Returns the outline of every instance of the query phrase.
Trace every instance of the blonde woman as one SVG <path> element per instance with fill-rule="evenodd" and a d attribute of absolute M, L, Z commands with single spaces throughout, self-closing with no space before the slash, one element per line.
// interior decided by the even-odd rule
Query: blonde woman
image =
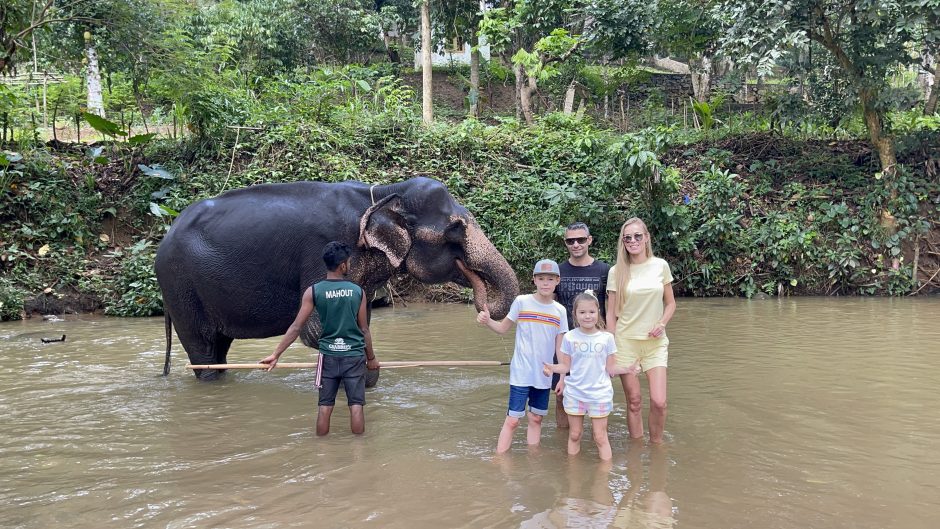
<path fill-rule="evenodd" d="M 628 403 L 628 428 L 631 439 L 643 438 L 642 398 L 639 373 L 645 373 L 649 382 L 650 402 L 648 424 L 651 443 L 661 443 L 663 439 L 667 401 L 667 380 L 668 340 L 665 330 L 674 313 L 676 305 L 672 287 L 673 278 L 667 262 L 653 255 L 649 232 L 644 222 L 636 217 L 628 219 L 621 227 L 616 265 L 610 269 L 607 282 L 608 306 L 606 318 L 607 328 L 613 331 L 616 341 L 618 366 L 629 366 L 627 374 L 619 375 Z"/>

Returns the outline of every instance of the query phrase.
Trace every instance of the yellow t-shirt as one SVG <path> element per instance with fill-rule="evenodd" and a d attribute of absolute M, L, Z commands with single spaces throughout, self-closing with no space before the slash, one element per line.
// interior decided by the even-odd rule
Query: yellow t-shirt
<path fill-rule="evenodd" d="M 622 339 L 650 339 L 649 332 L 662 317 L 664 308 L 663 299 L 664 285 L 671 283 L 673 279 L 669 265 L 665 260 L 656 257 L 652 257 L 642 264 L 630 264 L 630 278 L 627 288 L 626 301 L 618 315 L 615 336 Z M 616 273 L 616 266 L 612 266 L 608 274 L 607 291 L 617 292 Z M 618 292 L 618 302 L 623 299 Z"/>

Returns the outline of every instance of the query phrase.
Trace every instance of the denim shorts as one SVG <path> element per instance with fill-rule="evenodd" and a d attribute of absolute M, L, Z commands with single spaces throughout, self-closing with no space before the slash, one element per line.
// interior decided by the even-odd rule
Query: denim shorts
<path fill-rule="evenodd" d="M 528 402 L 529 410 L 534 414 L 543 416 L 547 415 L 550 389 L 540 389 L 529 386 L 518 386 L 510 385 L 509 407 L 506 415 L 519 418 L 525 416 L 526 404 Z"/>
<path fill-rule="evenodd" d="M 340 356 L 320 353 L 319 359 L 323 364 L 321 379 L 321 387 L 319 393 L 318 406 L 334 406 L 337 393 L 341 382 L 344 387 L 348 405 L 365 405 L 365 385 L 366 363 L 365 355 L 351 356 Z"/>

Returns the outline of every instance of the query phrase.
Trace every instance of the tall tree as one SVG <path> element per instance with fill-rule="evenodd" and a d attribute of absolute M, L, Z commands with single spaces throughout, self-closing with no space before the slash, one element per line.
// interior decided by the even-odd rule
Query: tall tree
<path fill-rule="evenodd" d="M 24 49 L 28 41 L 35 31 L 55 23 L 83 19 L 73 13 L 65 12 L 55 5 L 55 0 L 3 0 L 0 4 L 0 74 L 5 73 L 15 67 L 18 52 Z M 67 4 L 71 9 L 91 0 L 74 0 Z"/>
<path fill-rule="evenodd" d="M 647 49 L 649 35 L 654 28 L 651 3 L 638 0 L 549 0 L 539 1 L 521 0 L 510 5 L 486 12 L 479 26 L 493 49 L 504 56 L 510 53 L 516 76 L 518 112 L 530 124 L 534 119 L 532 100 L 540 82 L 559 74 L 559 65 L 571 60 L 578 60 L 588 57 L 604 65 L 638 51 Z"/>
<path fill-rule="evenodd" d="M 907 47 L 912 38 L 908 14 L 923 9 L 925 1 L 933 3 L 937 0 L 899 0 L 891 1 L 855 0 L 724 0 L 722 6 L 728 20 L 733 21 L 722 39 L 722 46 L 728 55 L 746 63 L 756 64 L 760 73 L 769 74 L 777 60 L 789 49 L 805 49 L 809 41 L 817 42 L 830 54 L 843 73 L 855 94 L 862 110 L 870 141 L 878 154 L 883 174 L 893 183 L 897 163 L 894 138 L 885 125 L 884 95 L 889 88 L 886 78 L 888 69 L 900 64 L 909 64 L 912 60 Z"/>
<path fill-rule="evenodd" d="M 470 112 L 470 117 L 479 117 L 479 84 L 481 55 L 479 49 L 480 44 L 478 27 L 487 3 L 483 0 L 438 0 L 431 4 L 432 34 L 438 46 L 446 45 L 455 39 L 461 43 L 467 43 L 471 45 L 470 61 L 470 88 L 469 92 Z"/>
<path fill-rule="evenodd" d="M 721 31 L 721 15 L 716 0 L 662 0 L 658 3 L 660 30 L 656 34 L 656 48 L 658 52 L 676 56 L 688 63 L 694 97 L 701 102 L 708 101 L 710 95 L 711 79 L 714 72 L 715 56 L 718 50 Z"/>
<path fill-rule="evenodd" d="M 85 41 L 85 62 L 87 97 L 87 104 L 88 112 L 105 117 L 101 78 L 98 56 L 91 32 L 87 31 L 82 35 Z"/>
<path fill-rule="evenodd" d="M 422 62 L 422 114 L 424 125 L 430 125 L 433 121 L 433 104 L 432 97 L 433 93 L 432 84 L 433 75 L 431 53 L 432 42 L 431 37 L 431 28 L 429 0 L 422 0 L 421 9 L 421 40 L 422 46 L 421 50 Z"/>

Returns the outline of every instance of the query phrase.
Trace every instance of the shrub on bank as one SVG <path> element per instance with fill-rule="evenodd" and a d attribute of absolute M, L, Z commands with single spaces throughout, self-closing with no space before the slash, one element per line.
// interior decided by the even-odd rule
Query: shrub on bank
<path fill-rule="evenodd" d="M 648 219 L 657 252 L 672 262 L 678 293 L 714 296 L 790 293 L 833 294 L 905 294 L 913 287 L 911 260 L 914 243 L 937 229 L 939 184 L 925 173 L 926 161 L 936 156 L 937 130 L 913 127 L 917 142 L 899 141 L 901 162 L 907 162 L 891 188 L 875 177 L 877 162 L 863 141 L 822 142 L 762 133 L 731 134 L 713 130 L 707 139 L 668 126 L 622 134 L 565 114 L 548 114 L 529 128 L 511 118 L 489 123 L 473 120 L 422 127 L 413 91 L 396 79 L 356 70 L 295 80 L 273 79 L 254 97 L 231 103 L 240 110 L 228 116 L 245 129 L 229 129 L 212 120 L 214 134 L 154 142 L 138 149 L 116 142 L 101 156 L 89 158 L 84 149 L 57 151 L 39 148 L 24 154 L 21 166 L 0 195 L 0 266 L 9 287 L 32 293 L 44 290 L 92 292 L 104 299 L 109 315 L 150 315 L 162 311 L 152 267 L 153 252 L 174 214 L 194 201 L 247 185 L 298 180 L 395 182 L 420 174 L 440 179 L 471 210 L 493 242 L 521 276 L 538 257 L 565 258 L 561 237 L 566 223 L 588 221 L 595 236 L 595 255 L 612 263 L 620 224 L 631 215 Z M 882 211 L 891 211 L 899 229 L 892 234 L 881 225 Z"/>

